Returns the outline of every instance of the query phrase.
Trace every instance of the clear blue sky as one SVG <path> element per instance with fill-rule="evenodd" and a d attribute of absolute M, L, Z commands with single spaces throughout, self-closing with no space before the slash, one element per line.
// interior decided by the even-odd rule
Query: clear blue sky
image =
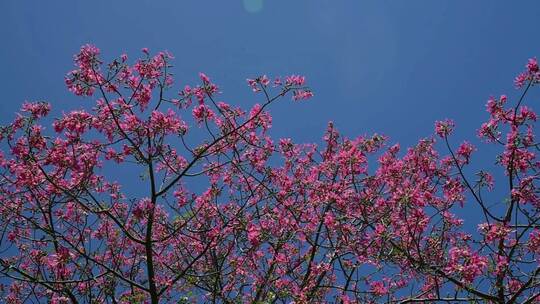
<path fill-rule="evenodd" d="M 391 140 L 411 145 L 417 138 L 431 134 L 436 119 L 453 118 L 458 126 L 455 143 L 462 139 L 474 139 L 476 130 L 487 115 L 484 110 L 485 101 L 492 94 L 508 93 L 511 98 L 517 95 L 511 82 L 530 56 L 540 56 L 539 21 L 540 1 L 412 1 L 262 0 L 168 1 L 160 0 L 58 1 L 2 0 L 0 4 L 0 34 L 2 41 L 0 53 L 2 100 L 0 104 L 0 124 L 8 122 L 23 100 L 48 100 L 59 111 L 87 106 L 89 102 L 68 93 L 63 82 L 65 73 L 72 68 L 72 56 L 82 44 L 92 43 L 100 47 L 105 58 L 111 58 L 127 51 L 133 59 L 144 46 L 152 51 L 169 50 L 176 56 L 175 65 L 176 80 L 182 85 L 195 82 L 199 71 L 207 72 L 222 88 L 224 101 L 246 106 L 258 101 L 245 85 L 245 78 L 265 73 L 269 75 L 305 74 L 316 95 L 310 102 L 296 103 L 286 100 L 273 107 L 274 123 L 273 133 L 277 137 L 291 137 L 298 141 L 318 141 L 328 121 L 332 120 L 348 136 L 377 132 L 390 136 Z"/>

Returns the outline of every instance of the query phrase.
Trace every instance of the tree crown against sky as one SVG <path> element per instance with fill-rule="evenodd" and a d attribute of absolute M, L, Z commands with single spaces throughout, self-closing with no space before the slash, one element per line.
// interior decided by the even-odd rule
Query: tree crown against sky
<path fill-rule="evenodd" d="M 494 158 L 501 173 L 482 171 L 470 176 L 466 170 L 477 148 L 466 141 L 454 149 L 449 138 L 455 126 L 451 120 L 436 121 L 434 135 L 419 140 L 418 144 L 404 151 L 380 135 L 346 138 L 330 122 L 321 144 L 298 144 L 289 139 L 274 140 L 267 134 L 272 122 L 268 106 L 287 96 L 299 102 L 313 96 L 302 75 L 271 79 L 264 75 L 248 80 L 248 85 L 263 102 L 246 111 L 221 100 L 220 88 L 201 72 L 199 84 L 172 91 L 171 53 L 142 50 L 142 58 L 130 61 L 126 54 L 105 64 L 100 57 L 100 50 L 86 44 L 75 57 L 76 69 L 68 73 L 65 83 L 70 91 L 97 101 L 78 110 L 67 112 L 52 122 L 53 132 L 41 125 L 51 108 L 47 102 L 25 103 L 12 123 L 0 129 L 3 144 L 0 216 L 2 220 L 1 256 L 2 294 L 9 303 L 41 302 L 66 303 L 143 303 L 214 302 L 233 303 L 390 302 L 394 303 L 456 301 L 504 303 L 535 303 L 540 295 L 538 257 L 540 253 L 539 207 L 535 131 L 536 114 L 526 104 L 526 95 L 540 80 L 537 61 L 531 58 L 514 83 L 522 92 L 514 98 L 502 96 L 488 100 L 489 120 L 481 125 L 477 134 L 487 143 L 500 147 Z M 478 209 L 483 216 L 472 230 L 465 226 L 458 213 Z M 124 184 L 133 172 L 139 174 L 137 190 L 147 194 L 138 196 Z M 499 197 L 487 199 L 490 190 L 499 184 L 508 190 Z"/>

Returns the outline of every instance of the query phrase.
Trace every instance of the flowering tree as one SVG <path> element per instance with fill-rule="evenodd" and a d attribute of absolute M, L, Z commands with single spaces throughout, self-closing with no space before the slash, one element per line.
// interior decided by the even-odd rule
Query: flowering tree
<path fill-rule="evenodd" d="M 472 179 L 465 169 L 475 148 L 467 141 L 454 150 L 448 140 L 454 126 L 450 120 L 436 122 L 435 134 L 403 152 L 380 135 L 350 139 L 343 136 L 329 123 L 322 145 L 293 143 L 290 139 L 273 140 L 267 135 L 272 121 L 266 107 L 291 93 L 294 100 L 307 100 L 313 95 L 299 75 L 270 80 L 265 76 L 247 80 L 250 87 L 264 101 L 246 111 L 218 100 L 219 88 L 203 73 L 198 86 L 183 88 L 175 99 L 166 96 L 173 83 L 169 53 L 163 52 L 153 56 L 144 48 L 142 58 L 129 65 L 126 54 L 104 65 L 98 49 L 87 44 L 75 57 L 76 69 L 65 78 L 68 89 L 77 95 L 96 97 L 95 105 L 87 110 L 72 111 L 53 121 L 54 133 L 41 126 L 51 107 L 45 102 L 25 103 L 14 121 L 0 130 L 4 154 L 0 154 L 0 274 L 0 293 L 7 303 L 318 303 L 414 303 L 443 302 L 534 303 L 540 301 L 540 268 L 537 261 L 540 250 L 538 179 L 534 127 L 536 116 L 523 102 L 529 89 L 540 81 L 540 74 L 536 60 L 529 60 L 526 71 L 515 80 L 524 93 L 511 106 L 506 96 L 488 100 L 489 121 L 480 126 L 479 137 L 502 148 L 496 159 L 507 195 L 493 199 L 489 194 L 495 186 L 492 175 L 482 170 Z M 482 216 L 475 231 L 470 232 L 456 213 L 472 210 Z M 436 144 L 444 145 L 447 152 L 437 153 Z M 140 172 L 139 179 L 123 172 Z M 376 163 L 368 171 L 368 162 Z"/>

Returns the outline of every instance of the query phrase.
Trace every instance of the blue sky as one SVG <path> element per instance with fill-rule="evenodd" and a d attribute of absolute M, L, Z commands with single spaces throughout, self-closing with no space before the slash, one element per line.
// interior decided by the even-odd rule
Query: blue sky
<path fill-rule="evenodd" d="M 279 137 L 286 136 L 305 141 L 317 141 L 329 119 L 349 136 L 377 131 L 401 142 L 413 143 L 417 137 L 428 135 L 432 129 L 434 120 L 449 117 L 455 120 L 463 137 L 472 137 L 484 114 L 484 104 L 490 94 L 512 93 L 512 80 L 528 58 L 540 54 L 537 21 L 540 11 L 540 3 L 536 1 L 409 1 L 306 1 L 274 0 L 182 1 L 149 1 L 116 0 L 103 1 L 1 1 L 0 34 L 3 41 L 0 51 L 0 78 L 3 90 L 0 120 L 5 123 L 23 100 L 49 100 L 57 110 L 87 106 L 89 102 L 68 94 L 63 83 L 63 76 L 72 66 L 71 56 L 85 43 L 95 43 L 107 59 L 125 52 L 135 57 L 143 46 L 155 51 L 169 49 L 176 57 L 176 78 L 179 84 L 193 83 L 199 70 L 206 72 L 221 86 L 227 101 L 246 106 L 258 101 L 245 86 L 245 78 L 259 74 L 280 75 L 298 73 L 306 75 L 317 97 L 308 103 L 296 104 L 285 101 L 274 107 L 274 134 Z"/>
<path fill-rule="evenodd" d="M 538 17 L 540 13 L 540 1 L 337 1 L 321 0 L 299 1 L 287 0 L 167 1 L 163 0 L 67 1 L 0 1 L 0 35 L 3 41 L 0 50 L 0 77 L 2 92 L 0 107 L 0 123 L 7 123 L 24 100 L 48 100 L 58 112 L 90 106 L 91 102 L 74 96 L 65 90 L 64 74 L 72 68 L 72 56 L 82 44 L 92 43 L 101 48 L 104 57 L 109 59 L 126 52 L 134 58 L 144 46 L 153 51 L 168 50 L 176 56 L 174 74 L 179 85 L 196 83 L 198 71 L 205 71 L 222 88 L 224 100 L 246 107 L 261 100 L 245 85 L 245 78 L 264 74 L 273 75 L 304 74 L 316 95 L 310 102 L 298 103 L 284 100 L 272 108 L 274 137 L 290 137 L 300 142 L 318 142 L 329 119 L 348 136 L 379 132 L 406 146 L 413 144 L 418 138 L 431 134 L 435 119 L 454 118 L 458 127 L 454 143 L 466 138 L 474 141 L 476 130 L 487 116 L 483 108 L 489 95 L 508 94 L 511 99 L 519 94 L 513 88 L 513 78 L 523 67 L 528 57 L 540 56 L 540 40 L 538 36 Z M 476 156 L 481 162 L 492 163 L 494 155 L 482 151 Z"/>

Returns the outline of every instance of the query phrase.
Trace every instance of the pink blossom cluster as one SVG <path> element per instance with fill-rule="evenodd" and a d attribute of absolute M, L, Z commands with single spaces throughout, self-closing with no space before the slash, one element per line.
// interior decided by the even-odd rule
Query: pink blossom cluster
<path fill-rule="evenodd" d="M 78 69 L 72 71 L 66 76 L 65 83 L 70 91 L 77 95 L 85 95 L 90 96 L 94 93 L 96 84 L 101 84 L 104 80 L 99 70 L 99 66 L 101 62 L 98 57 L 101 51 L 96 47 L 89 44 L 82 46 L 80 51 L 74 58 L 76 64 Z"/>
<path fill-rule="evenodd" d="M 521 88 L 522 87 L 528 83 L 535 84 L 539 82 L 540 80 L 540 72 L 537 60 L 536 58 L 531 58 L 526 65 L 526 70 L 520 74 L 515 78 L 514 83 L 517 88 Z"/>
<path fill-rule="evenodd" d="M 449 250 L 449 258 L 447 266 L 445 267 L 445 271 L 460 276 L 464 281 L 469 283 L 482 274 L 487 266 L 487 258 L 480 255 L 476 252 L 472 252 L 470 248 L 464 248 L 454 247 Z"/>

